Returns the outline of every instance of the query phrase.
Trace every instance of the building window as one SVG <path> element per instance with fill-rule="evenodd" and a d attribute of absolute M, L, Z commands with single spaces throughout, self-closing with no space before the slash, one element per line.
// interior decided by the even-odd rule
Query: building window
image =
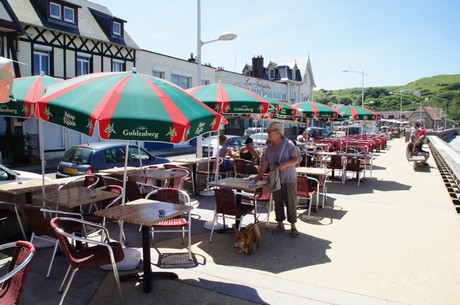
<path fill-rule="evenodd" d="M 90 68 L 90 59 L 85 57 L 77 57 L 77 63 L 76 72 L 76 76 L 78 76 L 91 73 Z"/>
<path fill-rule="evenodd" d="M 124 64 L 124 62 L 115 60 L 112 63 L 112 72 L 121 72 L 125 71 Z"/>
<path fill-rule="evenodd" d="M 162 79 L 164 79 L 164 72 L 158 71 L 152 71 L 152 76 Z"/>
<path fill-rule="evenodd" d="M 113 20 L 112 29 L 113 35 L 122 36 L 121 31 L 122 33 L 122 27 L 121 23 L 114 21 Z"/>
<path fill-rule="evenodd" d="M 38 51 L 34 51 L 33 58 L 33 75 L 40 75 L 42 71 L 45 75 L 50 75 L 50 54 L 47 52 Z"/>
<path fill-rule="evenodd" d="M 61 20 L 62 19 L 61 10 L 61 5 L 53 2 L 50 2 L 50 17 Z"/>
<path fill-rule="evenodd" d="M 210 83 L 210 81 L 208 80 L 202 80 L 202 85 L 209 85 Z"/>
<path fill-rule="evenodd" d="M 189 89 L 191 86 L 191 77 L 171 74 L 171 82 L 177 85 L 183 89 Z"/>
<path fill-rule="evenodd" d="M 275 78 L 275 70 L 274 69 L 270 69 L 269 72 L 269 79 L 272 80 Z"/>
<path fill-rule="evenodd" d="M 75 10 L 73 8 L 65 7 L 64 8 L 64 21 L 71 23 L 75 23 Z"/>
<path fill-rule="evenodd" d="M 293 67 L 292 72 L 291 79 L 294 80 L 296 80 L 296 69 L 294 68 Z"/>

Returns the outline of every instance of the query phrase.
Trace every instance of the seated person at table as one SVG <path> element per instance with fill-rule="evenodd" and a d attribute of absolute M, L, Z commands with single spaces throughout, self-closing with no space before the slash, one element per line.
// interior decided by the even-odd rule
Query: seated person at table
<path fill-rule="evenodd" d="M 245 142 L 245 146 L 242 147 L 239 152 L 240 158 L 250 161 L 256 161 L 260 160 L 260 157 L 256 150 L 253 147 L 253 139 L 249 137 L 250 138 L 247 138 Z"/>
<path fill-rule="evenodd" d="M 251 162 L 255 163 L 260 160 L 260 157 L 256 150 L 253 147 L 253 139 L 249 137 L 249 138 L 246 139 L 245 144 L 240 150 L 239 153 L 240 158 L 244 159 Z M 258 171 L 257 167 L 253 164 L 248 164 L 248 169 L 250 174 L 256 174 L 259 172 Z"/>
<path fill-rule="evenodd" d="M 226 159 L 227 156 L 231 158 L 237 157 L 237 155 L 233 150 L 233 149 L 227 146 L 227 137 L 224 135 L 220 135 L 219 138 L 219 143 L 220 147 L 218 152 L 218 156 L 224 159 L 224 168 L 227 172 L 233 169 L 233 164 L 232 160 Z"/>
<path fill-rule="evenodd" d="M 426 137 L 422 135 L 415 143 L 412 151 L 412 155 L 415 156 L 423 156 L 426 158 L 420 162 L 424 165 L 428 165 L 427 161 L 430 155 L 428 151 L 423 150 L 423 146 Z"/>
<path fill-rule="evenodd" d="M 304 134 L 298 135 L 296 140 L 301 143 L 304 143 L 309 141 L 309 136 L 307 131 L 306 130 L 302 133 Z"/>

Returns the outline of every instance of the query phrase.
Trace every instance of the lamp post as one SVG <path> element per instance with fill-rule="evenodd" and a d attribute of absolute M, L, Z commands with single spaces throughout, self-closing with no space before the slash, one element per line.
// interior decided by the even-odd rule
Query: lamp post
<path fill-rule="evenodd" d="M 216 39 L 204 42 L 201 39 L 201 0 L 197 0 L 197 54 L 196 58 L 197 68 L 197 86 L 202 86 L 202 72 L 201 53 L 201 49 L 203 45 L 214 42 L 219 41 L 228 41 L 236 39 L 238 35 L 231 33 L 225 33 L 221 35 Z M 202 159 L 202 138 L 200 135 L 197 139 L 197 157 Z"/>
<path fill-rule="evenodd" d="M 362 107 L 364 107 L 364 76 L 367 75 L 363 72 L 365 71 L 359 71 L 347 70 L 343 70 L 343 72 L 345 72 L 358 73 L 362 75 Z"/>

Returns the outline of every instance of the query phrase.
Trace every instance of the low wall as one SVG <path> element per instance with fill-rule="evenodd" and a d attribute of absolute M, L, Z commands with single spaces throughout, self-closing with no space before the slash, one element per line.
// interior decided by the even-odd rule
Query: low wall
<path fill-rule="evenodd" d="M 456 150 L 450 145 L 438 136 L 428 136 L 429 145 L 432 152 L 434 160 L 436 161 L 437 165 L 446 187 L 451 197 L 456 210 L 460 214 L 460 152 Z"/>

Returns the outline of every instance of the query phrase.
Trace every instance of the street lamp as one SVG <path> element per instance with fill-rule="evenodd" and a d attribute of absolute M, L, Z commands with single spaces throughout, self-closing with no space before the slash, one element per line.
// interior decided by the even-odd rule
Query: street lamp
<path fill-rule="evenodd" d="M 201 39 L 201 0 L 197 0 L 197 54 L 196 58 L 197 66 L 197 86 L 201 86 L 202 84 L 201 65 L 202 67 L 201 60 L 201 49 L 203 45 L 218 41 L 228 41 L 233 40 L 237 38 L 237 35 L 233 33 L 225 33 L 221 35 L 216 39 L 204 42 Z"/>
<path fill-rule="evenodd" d="M 421 97 L 421 96 L 420 92 L 412 90 L 413 89 L 402 89 L 404 90 L 400 90 L 400 129 L 402 125 L 402 107 L 403 97 L 403 93 L 409 93 L 419 97 Z M 420 123 L 421 121 L 421 109 L 420 111 Z M 390 92 L 390 94 L 395 94 L 391 92 Z M 420 108 L 421 106 L 421 100 L 420 102 Z"/>
<path fill-rule="evenodd" d="M 344 72 L 358 73 L 362 75 L 362 107 L 364 107 L 364 76 L 367 75 L 363 72 L 365 71 L 360 71 L 346 70 L 341 71 Z"/>
<path fill-rule="evenodd" d="M 202 86 L 202 72 L 201 53 L 201 49 L 203 45 L 214 42 L 219 41 L 228 41 L 236 39 L 237 35 L 233 33 L 225 33 L 221 35 L 216 39 L 204 42 L 201 39 L 201 0 L 197 0 L 197 54 L 196 58 L 197 68 L 197 86 Z M 200 135 L 197 139 L 197 157 L 202 159 L 202 138 Z"/>

